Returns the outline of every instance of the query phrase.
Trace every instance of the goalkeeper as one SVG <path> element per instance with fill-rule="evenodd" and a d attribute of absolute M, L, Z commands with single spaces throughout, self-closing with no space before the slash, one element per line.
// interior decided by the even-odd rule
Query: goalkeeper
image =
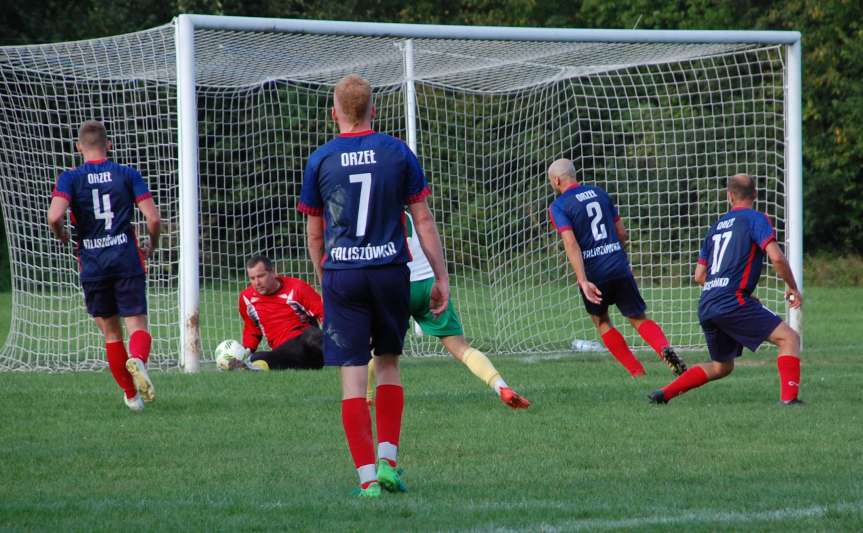
<path fill-rule="evenodd" d="M 471 346 L 465 338 L 461 322 L 451 302 L 440 316 L 436 318 L 429 309 L 430 293 L 434 280 L 434 273 L 423 251 L 410 214 L 406 212 L 406 227 L 410 251 L 412 259 L 408 264 L 410 271 L 410 313 L 425 335 L 438 337 L 443 345 L 455 359 L 465 364 L 472 373 L 491 387 L 503 403 L 514 409 L 527 409 L 531 403 L 511 389 L 485 354 Z M 369 364 L 369 381 L 367 398 L 370 402 L 373 397 L 373 366 Z"/>
<path fill-rule="evenodd" d="M 277 274 L 270 259 L 262 254 L 249 259 L 245 265 L 250 283 L 239 295 L 239 311 L 244 323 L 242 344 L 250 356 L 248 362 L 238 359 L 231 359 L 228 363 L 229 370 L 250 368 L 259 370 L 280 369 L 319 369 L 323 368 L 322 332 L 318 325 L 323 317 L 323 306 L 321 297 L 312 287 L 300 279 Z M 264 335 L 272 351 L 256 351 Z"/>

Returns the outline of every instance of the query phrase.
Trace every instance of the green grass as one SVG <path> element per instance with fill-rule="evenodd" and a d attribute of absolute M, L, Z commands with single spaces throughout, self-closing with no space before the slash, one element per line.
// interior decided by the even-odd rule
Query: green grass
<path fill-rule="evenodd" d="M 0 529 L 118 530 L 123 529 L 198 530 L 407 531 L 417 530 L 550 531 L 629 529 L 665 531 L 788 530 L 850 531 L 863 529 L 863 412 L 860 393 L 859 323 L 863 315 L 863 289 L 809 289 L 807 293 L 802 396 L 810 403 L 798 409 L 777 406 L 778 383 L 772 351 L 747 352 L 733 375 L 659 407 L 646 404 L 645 395 L 671 378 L 665 367 L 644 355 L 649 377 L 636 383 L 605 356 L 496 357 L 494 361 L 507 380 L 535 403 L 527 412 L 511 412 L 459 364 L 444 358 L 408 358 L 403 362 L 406 402 L 401 458 L 410 492 L 367 503 L 348 495 L 356 481 L 339 422 L 338 381 L 334 370 L 258 374 L 203 372 L 198 375 L 154 372 L 159 399 L 138 416 L 126 410 L 108 372 L 60 374 L 0 373 L 0 450 Z M 689 361 L 703 360 L 704 354 L 689 354 Z"/>

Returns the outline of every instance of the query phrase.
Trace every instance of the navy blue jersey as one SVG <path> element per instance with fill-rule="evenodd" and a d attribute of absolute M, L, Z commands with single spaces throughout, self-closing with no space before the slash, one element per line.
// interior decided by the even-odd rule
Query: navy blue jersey
<path fill-rule="evenodd" d="M 583 184 L 575 184 L 564 191 L 548 208 L 552 223 L 559 233 L 572 230 L 582 252 L 587 279 L 592 282 L 599 282 L 621 278 L 632 274 L 627 256 L 620 242 L 614 225 L 620 217 L 612 198 L 600 187 Z"/>
<path fill-rule="evenodd" d="M 736 208 L 723 215 L 709 230 L 700 250 L 698 263 L 707 267 L 707 278 L 702 290 L 699 306 L 699 317 L 702 321 L 737 310 L 746 303 L 758 283 L 763 265 L 764 250 L 770 242 L 776 239 L 775 231 L 766 215 L 748 208 Z"/>
<path fill-rule="evenodd" d="M 403 206 L 423 200 L 430 192 L 427 182 L 415 156 L 405 143 L 388 135 L 368 131 L 351 134 L 343 134 L 325 144 L 312 153 L 306 165 L 298 209 L 308 215 L 323 216 L 325 225 L 325 253 L 323 269 L 348 269 L 407 263 L 410 259 L 406 238 Z"/>
<path fill-rule="evenodd" d="M 138 171 L 106 159 L 97 161 L 90 161 L 59 176 L 53 195 L 62 197 L 69 201 L 79 257 L 80 277 L 82 281 L 96 281 L 111 278 L 125 278 L 144 274 L 144 268 L 132 223 L 134 207 L 137 202 L 151 197 L 149 189 Z"/>

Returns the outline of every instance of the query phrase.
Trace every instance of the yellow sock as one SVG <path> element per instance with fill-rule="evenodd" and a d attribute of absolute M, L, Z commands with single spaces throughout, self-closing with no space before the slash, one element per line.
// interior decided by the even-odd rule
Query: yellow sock
<path fill-rule="evenodd" d="M 251 366 L 263 371 L 268 371 L 269 367 L 266 361 L 262 359 L 251 362 Z"/>
<path fill-rule="evenodd" d="M 470 370 L 475 375 L 487 383 L 487 385 L 498 391 L 500 386 L 505 386 L 501 376 L 489 359 L 480 351 L 470 346 L 464 353 L 462 357 L 462 361 Z"/>
<path fill-rule="evenodd" d="M 374 367 L 374 361 L 373 359 L 369 361 L 368 368 L 368 377 L 366 398 L 369 405 L 374 399 L 374 386 L 375 382 Z"/>

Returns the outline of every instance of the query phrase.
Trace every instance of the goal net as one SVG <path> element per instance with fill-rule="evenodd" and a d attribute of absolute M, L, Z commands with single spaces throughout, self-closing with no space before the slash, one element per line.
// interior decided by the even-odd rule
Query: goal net
<path fill-rule="evenodd" d="M 547 207 L 554 197 L 544 174 L 554 158 L 571 157 L 583 181 L 601 185 L 615 198 L 630 235 L 627 251 L 651 317 L 663 326 L 673 344 L 686 348 L 704 349 L 696 312 L 699 290 L 690 278 L 706 228 L 727 209 L 724 191 L 726 177 L 742 171 L 755 176 L 759 190 L 757 207 L 772 217 L 780 243 L 786 243 L 788 151 L 787 45 L 760 42 L 704 43 L 599 42 L 570 40 L 411 38 L 408 25 L 400 37 L 280 31 L 195 29 L 198 204 L 194 233 L 198 238 L 199 327 L 202 359 L 209 359 L 220 340 L 240 337 L 237 295 L 245 285 L 244 259 L 259 252 L 273 257 L 280 272 L 315 281 L 305 247 L 304 218 L 295 210 L 307 155 L 337 133 L 330 117 L 332 85 L 342 76 L 355 71 L 372 81 L 377 112 L 374 128 L 412 142 L 433 189 L 429 202 L 437 218 L 451 276 L 452 296 L 470 338 L 478 348 L 496 353 L 567 352 L 573 339 L 596 339 L 560 243 L 548 220 Z M 75 43 L 0 48 L 0 198 L 9 241 L 13 280 L 11 328 L 0 356 L 0 369 L 79 369 L 103 366 L 102 339 L 84 309 L 73 249 L 53 241 L 44 217 L 58 173 L 79 163 L 73 147 L 78 124 L 90 117 L 106 121 L 115 160 L 141 169 L 165 221 L 162 247 L 149 263 L 148 288 L 155 366 L 176 367 L 182 358 L 181 240 L 180 180 L 178 123 L 190 117 L 179 114 L 175 24 L 139 33 Z M 781 281 L 767 268 L 756 295 L 774 311 L 785 313 Z M 435 340 L 408 334 L 407 354 L 426 354 L 440 351 Z M 645 345 L 613 310 L 613 319 L 637 350 Z"/>

